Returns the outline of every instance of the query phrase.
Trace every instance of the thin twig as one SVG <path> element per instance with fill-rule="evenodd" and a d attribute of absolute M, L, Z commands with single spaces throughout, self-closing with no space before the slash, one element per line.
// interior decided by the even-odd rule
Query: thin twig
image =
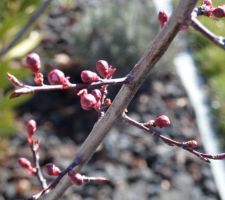
<path fill-rule="evenodd" d="M 191 25 L 194 29 L 202 34 L 211 41 L 215 44 L 221 48 L 225 50 L 225 37 L 219 36 L 216 35 L 207 28 L 194 16 L 191 19 Z"/>
<path fill-rule="evenodd" d="M 187 145 L 187 142 L 181 142 L 167 137 L 158 132 L 157 130 L 146 127 L 143 123 L 138 122 L 129 117 L 124 113 L 121 117 L 125 120 L 124 121 L 132 125 L 149 133 L 154 136 L 161 139 L 164 143 L 170 146 L 175 146 L 181 148 L 182 148 L 187 151 L 188 151 L 193 154 L 200 158 L 209 163 L 210 162 L 209 159 L 216 160 L 220 160 L 225 159 L 225 153 L 217 154 L 208 154 L 197 151 Z"/>
<path fill-rule="evenodd" d="M 127 76 L 127 77 L 111 79 L 103 79 L 99 81 L 91 83 L 91 84 L 82 83 L 78 83 L 70 84 L 66 87 L 65 87 L 62 85 L 45 85 L 37 86 L 25 85 L 17 80 L 17 85 L 9 79 L 14 85 L 16 88 L 11 95 L 11 97 L 15 97 L 26 94 L 31 93 L 33 93 L 41 91 L 60 90 L 71 89 L 75 89 L 80 90 L 85 88 L 89 90 L 90 90 L 106 85 L 111 85 L 122 84 L 130 82 L 133 79 L 129 76 Z M 10 74 L 10 76 L 15 78 L 14 76 Z"/>
<path fill-rule="evenodd" d="M 40 157 L 38 152 L 35 146 L 35 144 L 33 141 L 30 145 L 31 150 L 32 154 L 35 167 L 36 171 L 36 175 L 43 189 L 45 189 L 47 187 L 47 183 L 46 180 L 43 175 L 42 172 L 40 165 L 39 159 Z"/>
<path fill-rule="evenodd" d="M 8 44 L 5 48 L 1 49 L 0 54 L 0 58 L 4 56 L 17 42 L 21 39 L 28 30 L 34 23 L 38 18 L 45 10 L 49 4 L 50 4 L 52 0 L 44 0 L 40 6 L 31 17 L 27 22 L 19 31 L 15 36 Z"/>

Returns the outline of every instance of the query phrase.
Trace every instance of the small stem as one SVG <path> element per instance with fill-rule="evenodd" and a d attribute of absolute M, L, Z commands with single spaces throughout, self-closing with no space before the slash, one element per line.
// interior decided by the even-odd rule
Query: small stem
<path fill-rule="evenodd" d="M 164 136 L 155 130 L 149 128 L 143 125 L 143 123 L 138 122 L 129 117 L 124 113 L 123 113 L 122 117 L 124 120 L 126 122 L 149 133 L 154 136 L 161 139 L 164 143 L 170 146 L 176 146 L 182 148 L 187 151 L 188 151 L 198 157 L 204 161 L 208 163 L 210 163 L 210 160 L 208 159 L 216 160 L 220 160 L 225 159 L 225 153 L 217 154 L 208 154 L 197 151 L 192 148 L 188 147 L 186 142 L 180 142 Z"/>
<path fill-rule="evenodd" d="M 43 189 L 45 189 L 47 187 L 47 183 L 46 180 L 43 175 L 41 170 L 40 165 L 39 158 L 40 158 L 39 154 L 35 148 L 33 143 L 29 145 L 31 146 L 30 147 L 32 152 L 33 160 L 35 165 L 36 171 L 36 175 Z"/>
<path fill-rule="evenodd" d="M 196 17 L 192 17 L 191 20 L 191 26 L 196 30 L 202 34 L 211 41 L 215 44 L 221 48 L 225 50 L 225 38 L 221 36 L 218 36 L 216 35 L 203 25 Z"/>
<path fill-rule="evenodd" d="M 130 81 L 130 77 L 122 77 L 124 78 L 120 78 L 103 80 L 91 83 L 92 84 L 79 83 L 75 84 L 71 84 L 67 87 L 66 88 L 62 85 L 46 85 L 38 86 L 22 85 L 24 86 L 17 89 L 15 89 L 12 95 L 20 95 L 37 92 L 40 91 L 60 90 L 71 89 L 76 89 L 80 90 L 85 88 L 89 90 L 100 87 L 106 85 L 111 85 L 122 84 L 126 83 Z"/>

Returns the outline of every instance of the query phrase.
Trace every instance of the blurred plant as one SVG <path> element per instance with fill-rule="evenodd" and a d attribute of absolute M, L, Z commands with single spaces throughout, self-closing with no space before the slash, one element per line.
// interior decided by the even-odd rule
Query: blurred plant
<path fill-rule="evenodd" d="M 19 63 L 14 59 L 17 59 L 25 56 L 26 54 L 37 46 L 41 40 L 41 35 L 37 31 L 33 31 L 29 34 L 27 34 L 25 38 L 20 41 L 10 49 L 3 55 L 1 55 L 0 64 L 0 74 L 2 75 L 0 80 L 0 111 L 1 109 L 0 118 L 0 137 L 5 136 L 13 132 L 16 128 L 14 120 L 15 119 L 15 115 L 13 111 L 13 108 L 19 105 L 27 99 L 29 98 L 29 96 L 18 99 L 14 101 L 10 101 L 4 94 L 8 94 L 9 82 L 3 74 L 13 71 L 19 78 L 23 79 L 29 75 L 29 72 L 23 68 L 21 68 Z M 21 29 L 27 22 L 33 14 L 42 1 L 40 0 L 35 1 L 19 0 L 4 0 L 0 2 L 0 11 L 1 9 L 0 18 L 0 46 L 1 52 L 18 33 Z"/>

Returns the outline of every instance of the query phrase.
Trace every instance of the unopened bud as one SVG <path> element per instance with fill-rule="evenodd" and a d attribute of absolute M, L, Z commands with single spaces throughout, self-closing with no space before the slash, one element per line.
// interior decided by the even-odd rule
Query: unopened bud
<path fill-rule="evenodd" d="M 212 15 L 215 17 L 220 18 L 225 17 L 225 5 L 221 5 L 223 6 L 219 6 L 213 9 L 212 11 Z"/>
<path fill-rule="evenodd" d="M 162 116 L 157 117 L 154 122 L 154 126 L 161 128 L 164 128 L 170 125 L 170 121 L 168 117 L 164 115 L 160 115 Z"/>
<path fill-rule="evenodd" d="M 28 121 L 26 125 L 26 130 L 29 135 L 33 135 L 36 130 L 36 129 L 37 128 L 36 121 L 32 119 Z"/>
<path fill-rule="evenodd" d="M 96 67 L 97 71 L 101 77 L 102 76 L 104 78 L 106 78 L 109 72 L 109 65 L 107 61 L 103 60 L 98 60 L 96 63 Z"/>
<path fill-rule="evenodd" d="M 203 3 L 202 4 L 207 6 L 212 7 L 213 5 L 211 0 L 203 0 Z"/>
<path fill-rule="evenodd" d="M 45 165 L 45 169 L 44 167 L 46 173 L 51 176 L 59 176 L 57 175 L 61 174 L 61 170 L 55 165 L 53 163 L 49 163 Z"/>
<path fill-rule="evenodd" d="M 97 101 L 94 95 L 90 94 L 88 94 L 86 89 L 81 90 L 78 94 L 80 97 L 80 101 L 81 107 L 85 110 L 90 110 L 94 108 L 95 108 L 96 102 L 97 104 Z"/>
<path fill-rule="evenodd" d="M 35 84 L 38 85 L 43 85 L 44 79 L 43 74 L 41 73 L 36 73 L 34 79 Z"/>
<path fill-rule="evenodd" d="M 94 89 L 94 91 L 93 89 L 91 93 L 93 94 L 97 101 L 101 99 L 102 98 L 102 94 L 100 90 L 98 89 Z"/>
<path fill-rule="evenodd" d="M 71 170 L 71 171 L 68 172 L 68 175 L 71 181 L 75 184 L 79 186 L 84 184 L 84 179 L 82 175 Z"/>
<path fill-rule="evenodd" d="M 18 159 L 18 163 L 22 168 L 29 169 L 33 166 L 32 165 L 31 162 L 26 158 L 22 157 Z"/>
<path fill-rule="evenodd" d="M 48 75 L 48 80 L 51 85 L 63 85 L 65 82 L 66 78 L 63 72 L 57 69 L 53 69 Z"/>
<path fill-rule="evenodd" d="M 159 11 L 158 16 L 158 18 L 160 25 L 161 28 L 165 25 L 169 18 L 165 11 Z"/>
<path fill-rule="evenodd" d="M 27 137 L 28 144 L 29 142 L 30 144 L 33 143 L 33 136 L 36 130 L 36 122 L 33 120 L 29 120 L 26 125 Z"/>
<path fill-rule="evenodd" d="M 35 53 L 31 53 L 26 56 L 26 61 L 25 59 L 27 67 L 31 70 L 34 74 L 39 72 L 41 68 L 41 63 L 39 55 Z"/>
<path fill-rule="evenodd" d="M 95 82 L 99 80 L 99 76 L 94 72 L 87 70 L 83 70 L 81 73 L 81 78 L 84 83 L 90 83 Z"/>
<path fill-rule="evenodd" d="M 189 141 L 182 143 L 187 147 L 193 149 L 197 148 L 198 144 L 196 140 L 189 140 Z"/>

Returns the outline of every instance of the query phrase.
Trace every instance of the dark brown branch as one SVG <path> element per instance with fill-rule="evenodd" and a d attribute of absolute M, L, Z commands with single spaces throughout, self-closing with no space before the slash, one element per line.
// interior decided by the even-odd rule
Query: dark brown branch
<path fill-rule="evenodd" d="M 8 44 L 5 48 L 1 49 L 0 54 L 0 58 L 4 56 L 17 42 L 21 39 L 28 30 L 35 22 L 38 18 L 45 10 L 49 4 L 50 4 L 52 0 L 44 0 L 40 6 L 31 17 L 24 26 L 20 30 L 15 36 Z"/>

